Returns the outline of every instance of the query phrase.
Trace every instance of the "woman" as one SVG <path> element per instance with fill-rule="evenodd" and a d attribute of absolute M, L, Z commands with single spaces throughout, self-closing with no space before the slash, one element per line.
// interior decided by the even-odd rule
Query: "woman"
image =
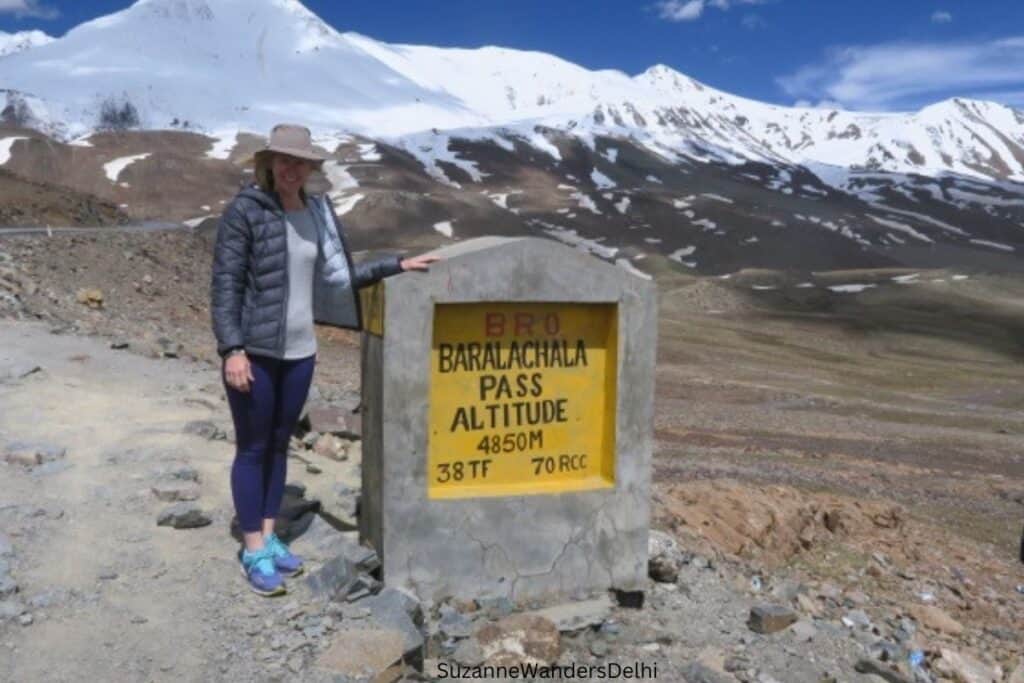
<path fill-rule="evenodd" d="M 255 155 L 255 184 L 242 190 L 226 208 L 218 226 L 211 289 L 213 327 L 223 364 L 223 379 L 235 427 L 237 448 L 231 474 L 232 495 L 245 543 L 241 558 L 243 572 L 253 590 L 267 596 L 285 592 L 283 576 L 293 576 L 302 571 L 302 563 L 274 533 L 274 522 L 281 504 L 286 476 L 287 448 L 311 384 L 317 348 L 313 320 L 356 330 L 362 325 L 357 289 L 403 271 L 424 270 L 436 257 L 423 256 L 407 259 L 393 257 L 354 265 L 341 233 L 341 226 L 327 197 L 308 195 L 303 189 L 312 171 L 326 159 L 314 150 L 308 128 L 280 124 L 273 129 L 267 146 Z"/>

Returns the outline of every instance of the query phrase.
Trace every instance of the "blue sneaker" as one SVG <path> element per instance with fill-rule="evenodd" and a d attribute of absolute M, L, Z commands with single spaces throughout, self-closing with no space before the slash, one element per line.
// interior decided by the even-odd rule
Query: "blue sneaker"
<path fill-rule="evenodd" d="M 253 591 L 264 596 L 273 596 L 282 594 L 286 592 L 283 578 L 275 566 L 274 558 L 269 548 L 265 547 L 257 551 L 244 550 L 241 556 L 242 570 Z"/>
<path fill-rule="evenodd" d="M 284 576 L 293 577 L 302 573 L 303 569 L 303 560 L 299 557 L 290 552 L 289 548 L 277 537 L 274 532 L 264 537 L 265 546 L 270 552 L 277 570 Z"/>

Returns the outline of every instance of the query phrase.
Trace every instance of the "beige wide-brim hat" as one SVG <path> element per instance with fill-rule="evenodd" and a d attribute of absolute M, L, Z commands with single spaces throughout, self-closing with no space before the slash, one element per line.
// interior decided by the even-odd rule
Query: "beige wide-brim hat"
<path fill-rule="evenodd" d="M 274 126 L 265 147 L 254 154 L 251 160 L 253 164 L 262 156 L 274 153 L 279 153 L 307 160 L 318 165 L 330 158 L 314 149 L 310 130 L 304 126 L 293 124 L 279 124 Z"/>

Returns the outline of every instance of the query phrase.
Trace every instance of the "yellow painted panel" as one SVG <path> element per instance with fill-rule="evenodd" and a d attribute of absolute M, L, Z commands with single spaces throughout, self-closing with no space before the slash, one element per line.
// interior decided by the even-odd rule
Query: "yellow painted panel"
<path fill-rule="evenodd" d="M 360 301 L 363 320 L 363 329 L 372 334 L 383 337 L 384 331 L 384 289 L 381 282 L 359 290 Z"/>
<path fill-rule="evenodd" d="M 556 493 L 614 487 L 618 313 L 617 304 L 522 303 L 435 304 L 431 364 L 428 462 L 428 497 L 433 499 Z"/>

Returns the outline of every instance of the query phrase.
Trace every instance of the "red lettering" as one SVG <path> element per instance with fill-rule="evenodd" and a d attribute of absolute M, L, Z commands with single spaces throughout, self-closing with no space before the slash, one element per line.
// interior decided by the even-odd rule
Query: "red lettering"
<path fill-rule="evenodd" d="M 485 316 L 485 336 L 490 337 L 500 337 L 504 335 L 505 331 L 505 318 L 504 314 L 498 313 L 487 313 Z"/>
<path fill-rule="evenodd" d="M 507 323 L 511 322 L 513 326 L 512 333 L 517 337 L 535 337 L 535 327 L 542 324 L 545 333 L 549 336 L 557 336 L 561 330 L 560 318 L 558 313 L 549 313 L 545 315 L 542 321 L 532 313 L 526 312 L 516 312 L 508 315 L 498 312 L 490 312 L 485 314 L 484 318 L 485 336 L 490 337 L 502 337 L 508 333 Z M 510 316 L 512 320 L 507 320 Z"/>
<path fill-rule="evenodd" d="M 534 320 L 533 315 L 528 313 L 515 313 L 515 336 L 521 336 L 523 335 L 532 336 Z"/>

